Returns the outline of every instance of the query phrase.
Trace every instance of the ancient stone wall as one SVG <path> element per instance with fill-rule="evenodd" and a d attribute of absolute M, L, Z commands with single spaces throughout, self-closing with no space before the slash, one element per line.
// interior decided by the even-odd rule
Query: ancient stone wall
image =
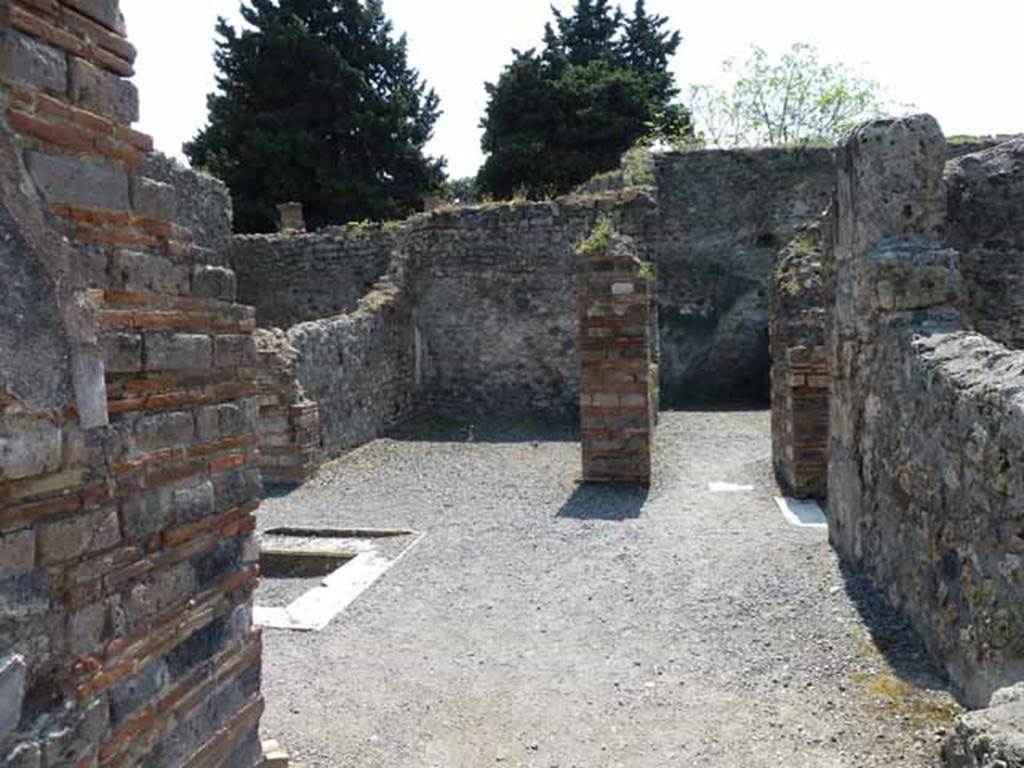
<path fill-rule="evenodd" d="M 828 425 L 830 381 L 825 336 L 825 304 L 823 274 L 823 263 L 828 235 L 822 232 L 826 219 L 806 226 L 781 253 L 775 272 L 771 303 L 770 346 L 772 363 L 771 376 L 772 435 L 774 464 L 777 476 L 786 491 L 800 498 L 823 498 L 827 495 Z"/>
<path fill-rule="evenodd" d="M 833 375 L 829 484 L 830 537 L 844 557 L 867 568 L 892 601 L 906 613 L 937 659 L 944 664 L 967 705 L 984 706 L 994 691 L 1024 676 L 1024 602 L 1020 601 L 1024 571 L 1021 533 L 1024 529 L 1024 408 L 1019 395 L 1024 382 L 1024 355 L 965 328 L 957 308 L 962 290 L 956 252 L 943 246 L 947 202 L 942 177 L 946 148 L 938 125 L 927 116 L 872 123 L 857 131 L 840 151 L 833 267 L 830 271 L 830 365 Z"/>
<path fill-rule="evenodd" d="M 965 288 L 964 302 L 965 320 L 971 328 L 1014 348 L 1024 348 L 1024 138 L 955 159 L 946 166 L 949 209 L 948 239 L 958 249 Z"/>
<path fill-rule="evenodd" d="M 644 256 L 643 235 L 653 218 L 654 204 L 646 195 L 631 192 L 586 198 L 567 198 L 547 203 L 501 205 L 433 215 L 429 224 L 414 234 L 411 247 L 420 256 L 413 282 L 413 320 L 420 336 L 421 381 L 419 389 L 421 401 L 441 410 L 527 410 L 575 413 L 579 400 L 579 361 L 577 349 L 575 246 L 587 236 L 602 213 L 608 213 L 619 231 L 636 239 Z"/>
<path fill-rule="evenodd" d="M 390 255 L 396 246 L 395 227 L 378 225 L 352 225 L 348 227 L 327 229 L 314 234 L 290 233 L 267 235 L 240 236 L 235 239 L 233 260 L 239 280 L 239 300 L 256 308 L 260 327 L 289 327 L 296 324 L 351 312 L 388 268 Z"/>
<path fill-rule="evenodd" d="M 127 41 L 116 0 L 17 0 L 0 4 L 0 486 L 0 764 L 20 768 L 67 766 L 254 766 L 258 764 L 260 637 L 251 626 L 251 594 L 258 574 L 252 534 L 260 484 L 255 460 L 254 313 L 234 303 L 234 275 L 226 267 L 230 212 L 225 189 L 152 154 L 151 139 L 130 129 L 139 101 L 130 80 L 135 51 Z"/>
<path fill-rule="evenodd" d="M 577 275 L 580 366 L 581 370 L 580 429 L 582 448 L 582 478 L 584 482 L 632 483 L 649 484 L 651 477 L 651 451 L 658 408 L 657 395 L 657 366 L 653 346 L 656 342 L 656 322 L 653 316 L 653 277 L 651 266 L 637 258 L 634 241 L 613 233 L 610 222 L 602 221 L 579 249 Z"/>
<path fill-rule="evenodd" d="M 831 196 L 835 175 L 832 149 L 715 150 L 656 155 L 654 171 L 660 221 L 651 231 L 652 260 L 657 264 L 661 359 L 662 400 L 669 409 L 694 401 L 719 402 L 726 400 L 767 401 L 769 390 L 769 306 L 772 278 L 780 249 L 793 238 L 798 228 L 825 209 Z"/>
<path fill-rule="evenodd" d="M 298 354 L 282 329 L 258 329 L 255 336 L 259 361 L 259 368 L 256 375 L 259 403 L 258 431 L 260 442 L 259 463 L 264 486 L 296 484 L 308 478 L 322 460 L 319 411 L 318 404 L 309 398 L 297 377 L 296 368 Z"/>
<path fill-rule="evenodd" d="M 579 393 L 575 303 L 575 248 L 603 211 L 611 215 L 620 229 L 642 242 L 655 208 L 649 197 L 633 191 L 539 203 L 514 203 L 435 212 L 385 227 L 332 230 L 308 235 L 237 238 L 234 257 L 242 288 L 257 282 L 282 286 L 259 316 L 280 317 L 303 316 L 291 295 L 304 289 L 313 274 L 282 283 L 271 276 L 277 252 L 287 265 L 295 242 L 308 253 L 335 254 L 332 276 L 339 278 L 366 252 L 382 252 L 389 270 L 355 310 L 286 328 L 287 344 L 296 351 L 295 377 L 307 397 L 318 404 L 322 442 L 327 452 L 337 452 L 378 436 L 383 429 L 419 409 L 433 411 L 544 411 L 575 416 Z M 306 274 L 299 268 L 285 275 Z"/>
<path fill-rule="evenodd" d="M 512 204 L 443 211 L 385 227 L 354 226 L 310 235 L 238 238 L 234 263 L 243 301 L 256 305 L 260 324 L 282 326 L 350 310 L 361 292 L 386 269 L 387 253 L 399 247 L 422 259 L 424 271 L 417 277 L 418 325 L 425 332 L 427 396 L 449 407 L 502 407 L 560 409 L 573 404 L 578 390 L 573 344 L 574 333 L 572 244 L 584 236 L 598 207 L 620 207 L 621 227 L 658 268 L 663 398 L 670 408 L 697 401 L 767 400 L 769 372 L 768 327 L 770 285 L 778 251 L 804 222 L 824 209 L 835 181 L 831 149 L 690 152 L 662 155 L 629 174 L 629 183 L 647 185 L 650 197 L 624 190 L 625 176 L 600 194 L 580 195 L 548 203 Z M 623 205 L 610 201 L 629 195 L 646 202 Z"/>
<path fill-rule="evenodd" d="M 411 415 L 414 404 L 413 391 L 416 381 L 416 340 L 411 318 L 410 303 L 405 291 L 403 260 L 398 257 L 391 271 L 361 302 L 354 313 L 296 325 L 286 331 L 287 342 L 296 352 L 295 375 L 306 396 L 317 404 L 321 443 L 326 455 L 334 455 L 378 437 L 389 427 Z"/>

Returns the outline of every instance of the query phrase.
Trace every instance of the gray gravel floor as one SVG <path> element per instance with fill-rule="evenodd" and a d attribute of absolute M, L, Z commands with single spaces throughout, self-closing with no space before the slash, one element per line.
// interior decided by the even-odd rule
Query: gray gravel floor
<path fill-rule="evenodd" d="M 579 448 L 565 429 L 534 424 L 418 423 L 330 464 L 301 489 L 267 501 L 260 512 L 261 528 L 290 525 L 410 528 L 428 533 L 418 547 L 320 634 L 265 632 L 263 736 L 279 740 L 305 768 L 479 768 L 485 766 L 564 768 L 683 766 L 733 767 L 933 766 L 940 733 L 957 712 L 942 680 L 905 626 L 858 575 L 844 574 L 821 531 L 791 528 L 773 505 L 766 412 L 663 413 L 656 448 L 656 482 L 650 491 L 577 486 Z M 755 492 L 709 493 L 710 480 L 755 485 Z"/>

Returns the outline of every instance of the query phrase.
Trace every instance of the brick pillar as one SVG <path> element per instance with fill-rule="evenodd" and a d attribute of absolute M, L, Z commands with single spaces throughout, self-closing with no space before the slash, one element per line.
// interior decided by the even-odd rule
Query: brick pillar
<path fill-rule="evenodd" d="M 578 301 L 581 371 L 581 430 L 584 482 L 632 483 L 649 484 L 651 475 L 651 446 L 657 410 L 657 369 L 654 361 L 652 324 L 653 302 L 651 279 L 647 268 L 637 257 L 633 241 L 614 233 L 609 222 L 601 221 L 593 235 L 580 246 L 578 261 Z"/>
<path fill-rule="evenodd" d="M 772 362 L 771 379 L 773 455 L 777 477 L 787 493 L 802 498 L 824 498 L 827 492 L 830 377 L 825 340 L 825 301 L 822 274 L 826 237 L 819 222 L 803 229 L 782 253 L 776 269 L 771 305 L 770 342 Z"/>

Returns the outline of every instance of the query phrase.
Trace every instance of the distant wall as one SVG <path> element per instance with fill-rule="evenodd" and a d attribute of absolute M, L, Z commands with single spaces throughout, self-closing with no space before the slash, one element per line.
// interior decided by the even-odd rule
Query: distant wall
<path fill-rule="evenodd" d="M 947 165 L 945 176 L 949 204 L 948 239 L 960 253 L 960 265 L 965 285 L 964 306 L 966 321 L 970 327 L 1009 346 L 1024 349 L 1024 139 L 1019 139 L 1002 145 L 956 159 Z"/>
<path fill-rule="evenodd" d="M 233 266 L 238 274 L 241 299 L 256 305 L 259 324 L 282 326 L 348 312 L 387 267 L 390 252 L 406 251 L 417 265 L 412 287 L 415 324 L 421 334 L 424 398 L 443 407 L 559 409 L 573 406 L 578 392 L 572 306 L 573 277 L 572 244 L 582 238 L 600 210 L 613 211 L 621 230 L 635 239 L 643 258 L 657 265 L 662 365 L 661 392 L 665 406 L 676 407 L 699 401 L 768 400 L 768 310 L 771 279 L 777 253 L 802 223 L 825 208 L 833 182 L 832 151 L 826 149 L 697 152 L 656 156 L 649 171 L 650 197 L 620 188 L 543 203 L 494 205 L 437 212 L 385 227 L 352 226 L 313 234 L 236 238 Z"/>
<path fill-rule="evenodd" d="M 286 332 L 288 344 L 296 351 L 295 375 L 306 396 L 318 405 L 321 442 L 328 455 L 352 448 L 373 439 L 412 413 L 415 378 L 415 338 L 410 316 L 410 306 L 399 269 L 362 300 L 356 312 L 295 325 Z"/>
<path fill-rule="evenodd" d="M 660 222 L 648 233 L 659 272 L 658 299 L 660 305 L 662 402 L 666 408 L 679 407 L 694 401 L 752 400 L 766 402 L 769 390 L 769 300 L 773 272 L 779 252 L 801 226 L 826 208 L 836 179 L 832 148 L 804 149 L 717 150 L 655 155 L 655 172 Z"/>
<path fill-rule="evenodd" d="M 297 233 L 235 237 L 233 260 L 238 275 L 240 299 L 257 308 L 257 321 L 261 327 L 287 327 L 299 323 L 351 312 L 388 268 L 391 253 L 396 243 L 394 228 L 380 225 L 353 225 L 346 227 L 329 229 L 313 234 Z"/>
<path fill-rule="evenodd" d="M 434 411 L 543 411 L 574 418 L 579 398 L 579 369 L 576 343 L 575 280 L 575 245 L 587 235 L 601 214 L 610 216 L 617 227 L 643 245 L 655 220 L 655 204 L 647 195 L 632 190 L 549 202 L 500 204 L 424 214 L 393 226 L 351 228 L 292 236 L 236 237 L 233 263 L 240 273 L 239 285 L 258 306 L 258 318 L 289 320 L 330 306 L 331 316 L 296 323 L 284 329 L 288 348 L 295 351 L 295 384 L 318 406 L 321 440 L 328 453 L 350 448 L 376 436 L 417 408 Z M 352 287 L 357 265 L 367 258 L 373 268 L 361 274 L 380 278 L 352 307 L 338 280 Z M 327 283 L 325 273 L 335 281 L 318 293 L 306 294 L 316 282 Z M 650 260 L 651 250 L 640 245 L 637 249 Z M 284 264 L 278 278 L 272 264 Z"/>
<path fill-rule="evenodd" d="M 415 231 L 409 243 L 419 260 L 412 286 L 414 322 L 421 339 L 422 376 L 420 390 L 423 401 L 436 408 L 482 410 L 544 410 L 575 413 L 579 396 L 579 368 L 576 337 L 574 246 L 587 235 L 601 214 L 608 214 L 623 233 L 641 238 L 655 211 L 652 199 L 632 191 L 591 198 L 567 198 L 549 203 L 513 204 L 436 214 Z"/>

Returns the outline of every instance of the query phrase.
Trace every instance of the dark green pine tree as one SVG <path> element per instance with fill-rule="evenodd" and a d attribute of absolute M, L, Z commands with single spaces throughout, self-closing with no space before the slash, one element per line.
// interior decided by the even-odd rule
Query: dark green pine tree
<path fill-rule="evenodd" d="M 478 187 L 496 197 L 508 197 L 523 189 L 531 198 L 565 192 L 600 172 L 616 168 L 623 152 L 651 133 L 676 136 L 692 133 L 689 112 L 675 100 L 679 93 L 668 64 L 680 45 L 680 33 L 666 31 L 667 19 L 647 13 L 644 0 L 636 0 L 634 13 L 628 17 L 606 0 L 577 0 L 570 16 L 553 9 L 556 23 L 546 25 L 542 51 L 513 52 L 513 62 L 503 70 L 497 83 L 486 84 L 489 100 L 484 120 L 483 149 L 488 157 L 478 176 Z"/>
<path fill-rule="evenodd" d="M 441 186 L 444 161 L 425 156 L 424 148 L 440 113 L 438 99 L 408 64 L 406 37 L 396 38 L 379 0 L 251 0 L 241 8 L 248 27 L 236 32 L 223 18 L 217 22 L 217 92 L 208 96 L 209 124 L 183 149 L 191 162 L 228 183 L 235 206 L 235 228 L 241 232 L 272 231 L 276 225 L 276 203 L 301 201 L 310 227 L 358 220 L 402 217 L 420 208 L 423 195 Z"/>

